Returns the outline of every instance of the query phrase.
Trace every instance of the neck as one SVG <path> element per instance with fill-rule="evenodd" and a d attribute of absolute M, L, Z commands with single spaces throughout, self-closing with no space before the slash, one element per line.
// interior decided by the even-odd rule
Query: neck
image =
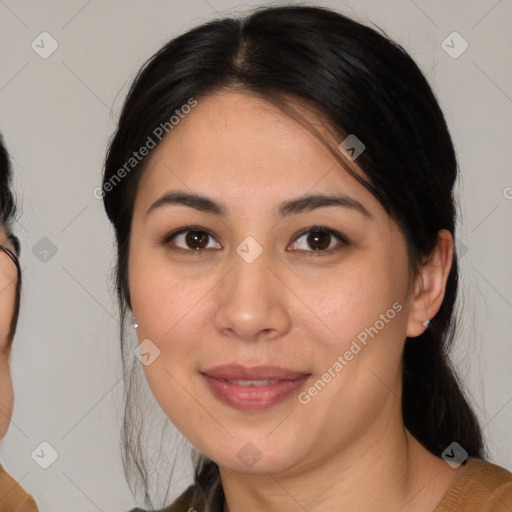
<path fill-rule="evenodd" d="M 280 473 L 251 475 L 233 472 L 228 469 L 220 468 L 225 498 L 225 512 L 254 512 L 264 510 L 271 512 L 286 510 L 316 512 L 328 510 L 343 510 L 347 512 L 398 510 L 402 512 L 417 512 L 432 511 L 442 498 L 456 474 L 446 463 L 423 448 L 403 426 L 400 417 L 395 424 L 389 423 L 385 429 L 372 429 L 348 448 L 300 471 L 296 469 Z"/>

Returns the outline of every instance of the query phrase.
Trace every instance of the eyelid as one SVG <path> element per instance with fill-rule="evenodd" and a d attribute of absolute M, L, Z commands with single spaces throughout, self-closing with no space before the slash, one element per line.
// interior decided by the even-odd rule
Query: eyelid
<path fill-rule="evenodd" d="M 294 242 L 303 236 L 311 232 L 319 232 L 326 233 L 332 236 L 343 246 L 350 245 L 350 241 L 345 235 L 334 229 L 319 225 L 315 225 L 303 229 L 294 235 L 293 242 Z M 162 241 L 162 245 L 167 245 L 174 237 L 188 232 L 189 231 L 196 231 L 201 232 L 216 240 L 215 236 L 208 230 L 199 226 L 184 226 L 166 235 Z M 310 253 L 314 255 L 330 254 L 340 248 L 339 245 L 337 247 L 324 250 L 302 250 L 292 251 L 290 252 Z M 180 247 L 173 247 L 171 250 L 197 254 L 205 251 L 209 249 L 184 249 Z"/>
<path fill-rule="evenodd" d="M 349 245 L 350 243 L 349 239 L 342 233 L 334 229 L 330 228 L 326 226 L 316 225 L 305 228 L 298 233 L 294 235 L 294 241 L 308 233 L 316 231 L 329 234 L 335 237 L 337 240 L 345 245 Z M 310 252 L 329 252 L 327 251 L 307 251 Z"/>

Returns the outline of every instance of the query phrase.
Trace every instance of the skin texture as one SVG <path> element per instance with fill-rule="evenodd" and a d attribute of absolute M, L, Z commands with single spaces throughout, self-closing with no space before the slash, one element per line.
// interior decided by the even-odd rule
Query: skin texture
<path fill-rule="evenodd" d="M 425 328 L 422 323 L 435 315 L 441 304 L 454 247 L 450 233 L 441 230 L 437 251 L 416 277 L 410 276 L 405 237 L 377 200 L 344 169 L 323 144 L 297 122 L 262 100 L 239 92 L 219 92 L 199 100 L 198 104 L 155 150 L 138 188 L 132 224 L 129 264 L 129 288 L 139 341 L 149 339 L 160 349 L 160 356 L 144 369 L 153 394 L 167 416 L 196 448 L 219 464 L 229 512 L 265 510 L 432 511 L 457 473 L 440 459 L 430 454 L 405 430 L 401 416 L 401 356 L 406 336 L 418 336 Z M 309 388 L 346 351 L 361 332 L 373 325 L 397 302 L 402 310 L 307 404 L 300 403 L 295 396 L 262 412 L 241 412 L 215 399 L 198 372 L 216 365 L 238 363 L 248 366 L 272 364 L 313 375 L 303 389 Z M 342 194 L 360 202 L 370 215 L 349 208 L 325 207 L 279 219 L 274 214 L 281 202 L 310 193 Z M 170 205 L 147 211 L 166 191 L 194 192 L 225 203 L 229 213 L 223 217 L 181 205 Z M 327 236 L 328 248 L 338 248 L 322 255 L 298 231 L 317 225 L 340 231 L 350 240 L 347 245 Z M 183 235 L 164 243 L 166 235 L 183 226 L 199 226 L 212 234 L 202 252 L 188 246 Z M 254 238 L 264 250 L 254 262 L 246 263 L 235 250 L 248 235 Z M 261 458 L 250 468 L 236 455 L 248 442 L 256 446 Z"/>
<path fill-rule="evenodd" d="M 14 312 L 17 277 L 17 270 L 12 260 L 4 251 L 0 251 L 0 438 L 4 437 L 8 429 L 12 414 L 14 397 L 11 377 L 9 365 L 9 359 L 10 353 L 6 350 L 7 338 L 11 324 L 11 320 Z M 0 229 L 0 245 L 6 246 L 14 252 L 14 248 L 8 237 L 6 230 L 2 226 Z"/>

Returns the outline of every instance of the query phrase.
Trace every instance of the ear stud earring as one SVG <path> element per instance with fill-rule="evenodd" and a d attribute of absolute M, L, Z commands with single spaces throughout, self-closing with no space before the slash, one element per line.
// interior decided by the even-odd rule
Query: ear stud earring
<path fill-rule="evenodd" d="M 134 316 L 133 319 L 132 324 L 135 329 L 137 329 L 139 325 L 138 326 L 138 322 L 137 324 Z"/>
<path fill-rule="evenodd" d="M 426 328 L 424 329 L 428 329 L 430 326 L 430 320 L 425 320 L 423 323 L 423 326 Z"/>

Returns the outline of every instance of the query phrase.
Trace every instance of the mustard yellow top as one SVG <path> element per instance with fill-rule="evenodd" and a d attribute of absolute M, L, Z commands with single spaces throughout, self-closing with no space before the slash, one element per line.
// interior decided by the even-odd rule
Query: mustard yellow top
<path fill-rule="evenodd" d="M 512 512 L 512 473 L 501 467 L 481 459 L 469 458 L 451 485 L 442 500 L 432 512 Z M 201 500 L 195 484 L 191 486 L 168 507 L 160 512 L 187 512 L 191 509 L 201 510 Z M 222 506 L 213 509 L 213 512 L 222 512 Z M 143 511 L 135 508 L 132 512 Z"/>
<path fill-rule="evenodd" d="M 37 512 L 38 510 L 35 502 L 32 497 L 23 490 L 20 486 L 0 465 L 0 512 Z"/>
<path fill-rule="evenodd" d="M 452 483 L 446 494 L 433 512 L 512 512 L 512 473 L 501 467 L 477 458 L 470 458 L 463 469 Z"/>

